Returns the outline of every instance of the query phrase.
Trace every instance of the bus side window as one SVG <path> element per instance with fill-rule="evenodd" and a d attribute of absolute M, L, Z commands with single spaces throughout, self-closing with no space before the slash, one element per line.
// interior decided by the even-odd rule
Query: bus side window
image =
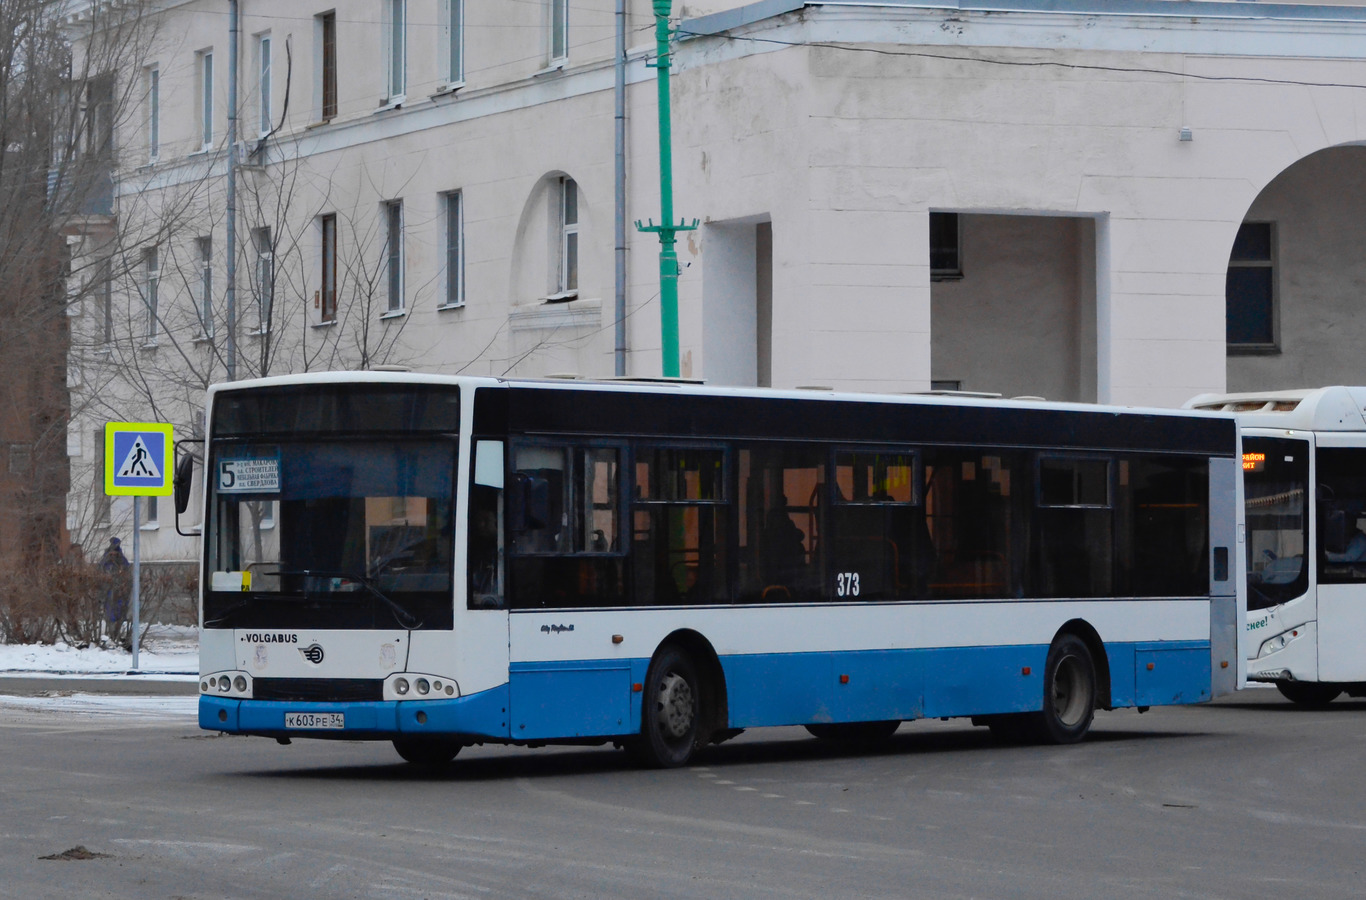
<path fill-rule="evenodd" d="M 636 449 L 632 511 L 632 535 L 633 603 L 647 605 L 727 603 L 730 594 L 727 557 L 729 519 L 725 483 L 725 451 L 717 448 L 641 446 Z"/>
<path fill-rule="evenodd" d="M 469 608 L 502 608 L 504 601 L 504 555 L 503 551 L 504 515 L 504 457 L 502 441 L 475 441 L 474 475 L 470 493 L 467 544 L 468 590 Z"/>
<path fill-rule="evenodd" d="M 925 597 L 934 564 L 934 550 L 920 498 L 918 462 L 915 452 L 841 451 L 835 454 L 835 503 L 831 525 L 833 535 L 831 569 L 834 579 L 833 591 L 835 600 L 874 600 Z"/>
<path fill-rule="evenodd" d="M 739 451 L 739 601 L 747 603 L 817 602 L 836 595 L 837 591 L 823 576 L 823 526 L 827 450 L 819 445 L 802 446 L 757 444 Z M 852 578 L 846 578 L 846 590 L 852 590 Z"/>
<path fill-rule="evenodd" d="M 1320 448 L 1317 452 L 1317 471 L 1319 507 L 1319 581 L 1326 584 L 1366 582 L 1366 448 Z"/>

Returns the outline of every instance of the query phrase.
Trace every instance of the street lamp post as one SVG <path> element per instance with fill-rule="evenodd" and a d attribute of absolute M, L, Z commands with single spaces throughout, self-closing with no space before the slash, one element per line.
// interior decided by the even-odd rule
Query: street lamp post
<path fill-rule="evenodd" d="M 635 222 L 638 231 L 658 233 L 660 244 L 659 258 L 662 354 L 662 376 L 679 377 L 679 338 L 677 285 L 679 269 L 675 246 L 677 232 L 697 229 L 696 218 L 690 223 L 674 222 L 673 214 L 669 71 L 670 67 L 669 48 L 670 31 L 668 19 L 671 9 L 671 0 L 652 0 L 656 23 L 657 60 L 654 64 L 657 71 L 661 210 L 661 224 Z"/>

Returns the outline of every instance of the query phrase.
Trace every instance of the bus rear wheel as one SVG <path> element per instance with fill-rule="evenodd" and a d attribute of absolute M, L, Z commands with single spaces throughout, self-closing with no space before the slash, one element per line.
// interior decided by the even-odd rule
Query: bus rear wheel
<path fill-rule="evenodd" d="M 1322 708 L 1327 706 L 1342 693 L 1342 689 L 1336 685 L 1330 684 L 1306 682 L 1279 681 L 1275 683 L 1280 693 L 1294 704 L 1308 708 Z"/>
<path fill-rule="evenodd" d="M 677 647 L 667 646 L 660 649 L 649 667 L 644 688 L 641 734 L 627 746 L 633 756 L 646 765 L 662 768 L 685 766 L 706 737 L 702 734 L 702 688 L 695 665 L 687 654 Z"/>
<path fill-rule="evenodd" d="M 428 768 L 439 768 L 448 765 L 459 752 L 463 745 L 457 742 L 437 739 L 416 739 L 395 739 L 393 743 L 395 750 L 407 763 Z"/>
<path fill-rule="evenodd" d="M 1075 635 L 1065 634 L 1058 637 L 1050 647 L 1045 663 L 1043 707 L 1036 720 L 1038 736 L 1044 743 L 1069 744 L 1081 741 L 1087 734 L 1093 721 L 1097 692 L 1097 678 L 1093 658 L 1087 645 Z"/>
<path fill-rule="evenodd" d="M 804 726 L 809 733 L 820 740 L 856 744 L 871 744 L 880 743 L 890 738 L 900 726 L 900 720 L 842 723 L 815 723 Z"/>

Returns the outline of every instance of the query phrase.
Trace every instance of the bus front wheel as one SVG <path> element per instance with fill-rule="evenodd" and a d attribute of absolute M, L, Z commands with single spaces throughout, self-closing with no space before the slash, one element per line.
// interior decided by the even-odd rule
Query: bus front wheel
<path fill-rule="evenodd" d="M 1342 689 L 1336 685 L 1330 684 L 1307 682 L 1277 681 L 1275 685 L 1282 695 L 1296 705 L 1308 708 L 1322 708 L 1327 706 L 1342 693 Z"/>
<path fill-rule="evenodd" d="M 438 768 L 449 764 L 459 752 L 463 745 L 457 742 L 434 739 L 394 739 L 393 744 L 398 754 L 408 763 L 423 767 Z"/>
<path fill-rule="evenodd" d="M 1043 707 L 1037 718 L 1039 737 L 1046 742 L 1060 744 L 1076 743 L 1085 737 L 1093 721 L 1097 692 L 1097 679 L 1093 658 L 1087 645 L 1075 635 L 1065 634 L 1058 637 L 1050 647 L 1045 663 Z"/>
<path fill-rule="evenodd" d="M 702 743 L 702 692 L 697 670 L 690 657 L 678 647 L 667 646 L 660 649 L 649 667 L 644 690 L 641 734 L 628 746 L 634 756 L 645 764 L 662 768 L 680 767 L 688 763 L 697 747 Z"/>

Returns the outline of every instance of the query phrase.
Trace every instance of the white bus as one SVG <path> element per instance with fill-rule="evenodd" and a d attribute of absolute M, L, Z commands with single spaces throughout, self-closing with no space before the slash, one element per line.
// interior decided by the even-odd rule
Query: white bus
<path fill-rule="evenodd" d="M 905 720 L 966 716 L 1008 738 L 1070 743 L 1086 736 L 1096 709 L 1204 702 L 1240 687 L 1241 593 L 1239 439 L 1232 417 L 1011 401 L 369 373 L 299 375 L 219 385 L 209 391 L 203 536 L 200 726 L 208 730 L 273 737 L 389 740 L 409 762 L 443 765 L 467 744 L 617 743 L 653 766 L 685 765 L 698 748 L 758 726 L 803 725 L 819 739 L 885 739 Z"/>
<path fill-rule="evenodd" d="M 1337 386 L 1308 390 L 1200 396 L 1188 402 L 1187 407 L 1235 413 L 1242 431 L 1246 504 L 1248 595 L 1248 679 L 1272 683 L 1290 700 L 1306 706 L 1324 706 L 1343 693 L 1366 696 L 1366 546 L 1366 388 Z"/>

